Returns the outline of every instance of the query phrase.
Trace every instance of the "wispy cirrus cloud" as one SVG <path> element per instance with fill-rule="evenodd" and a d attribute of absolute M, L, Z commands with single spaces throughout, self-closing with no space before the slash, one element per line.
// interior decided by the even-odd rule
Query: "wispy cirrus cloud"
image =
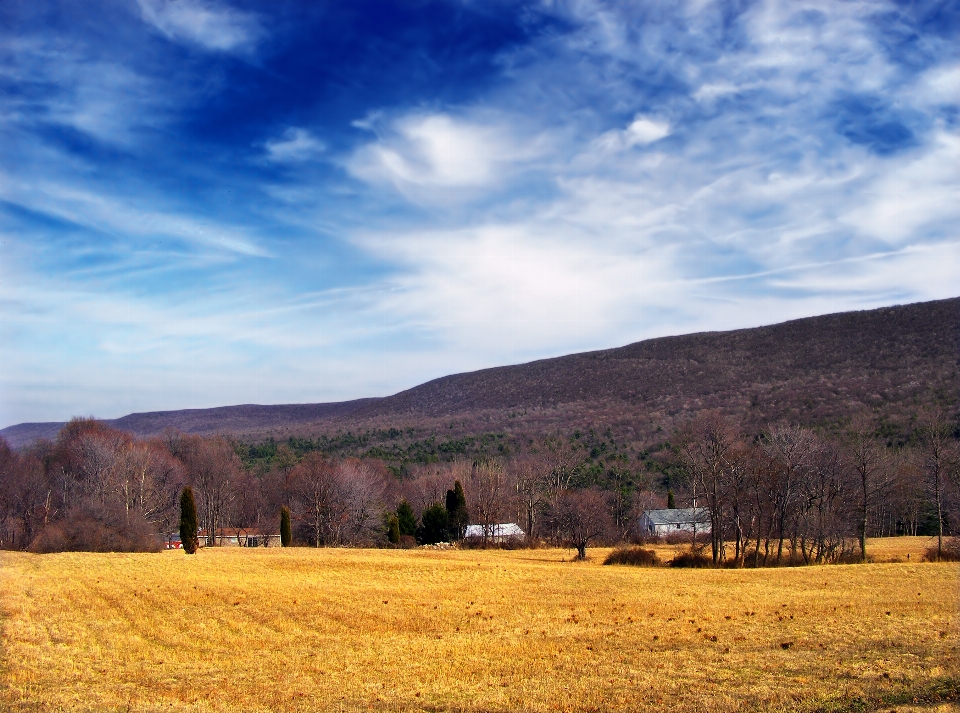
<path fill-rule="evenodd" d="M 324 6 L 141 0 L 135 6 L 97 6 L 98 23 L 76 22 L 68 2 L 52 14 L 20 15 L 17 36 L 2 34 L 0 81 L 11 87 L 0 113 L 0 250 L 0 350 L 0 422 L 254 401 L 315 401 L 388 393 L 446 373 L 691 331 L 749 326 L 812 314 L 955 296 L 960 250 L 960 94 L 960 16 L 944 5 L 765 0 L 744 5 L 716 0 L 657 5 L 581 0 L 517 8 L 437 1 L 416 8 L 370 1 Z"/>
<path fill-rule="evenodd" d="M 243 52 L 252 50 L 265 35 L 263 25 L 255 14 L 235 9 L 222 4 L 201 0 L 137 0 L 143 19 L 171 40 L 197 45 L 209 50 L 229 52 Z"/>
<path fill-rule="evenodd" d="M 226 225 L 218 220 L 203 220 L 193 216 L 150 208 L 137 208 L 130 199 L 84 190 L 74 186 L 46 182 L 26 185 L 14 181 L 11 176 L 0 173 L 0 200 L 43 215 L 60 219 L 92 231 L 110 234 L 122 239 L 171 239 L 192 248 L 253 257 L 269 257 L 270 253 L 240 227 Z"/>
<path fill-rule="evenodd" d="M 326 149 L 325 144 L 314 136 L 307 129 L 291 127 L 284 131 L 281 137 L 268 140 L 264 145 L 268 160 L 279 163 L 296 163 L 318 158 Z"/>

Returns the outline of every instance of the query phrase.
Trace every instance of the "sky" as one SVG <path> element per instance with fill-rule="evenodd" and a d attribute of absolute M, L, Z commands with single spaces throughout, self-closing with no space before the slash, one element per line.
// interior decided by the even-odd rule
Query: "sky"
<path fill-rule="evenodd" d="M 640 1 L 636 2 L 452 0 L 305 2 L 289 0 L 4 0 L 0 5 L 0 426 L 89 415 L 110 419 L 134 412 L 253 403 L 304 403 L 386 395 L 447 374 L 620 345 L 656 336 L 757 326 L 794 318 L 960 296 L 960 5 L 955 0 L 900 2 L 874 0 Z"/>

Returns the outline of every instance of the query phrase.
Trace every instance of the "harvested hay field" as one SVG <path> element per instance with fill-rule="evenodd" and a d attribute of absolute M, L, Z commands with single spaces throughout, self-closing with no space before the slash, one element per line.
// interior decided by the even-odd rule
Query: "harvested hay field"
<path fill-rule="evenodd" d="M 178 551 L 155 554 L 0 554 L 0 602 L 3 620 L 0 708 L 15 711 L 631 711 L 650 709 L 675 711 L 864 710 L 956 710 L 936 701 L 958 693 L 958 565 L 916 562 L 762 570 L 685 570 L 600 565 L 607 551 L 592 550 L 590 562 L 572 563 L 568 551 L 431 551 L 219 549 L 189 557 Z"/>

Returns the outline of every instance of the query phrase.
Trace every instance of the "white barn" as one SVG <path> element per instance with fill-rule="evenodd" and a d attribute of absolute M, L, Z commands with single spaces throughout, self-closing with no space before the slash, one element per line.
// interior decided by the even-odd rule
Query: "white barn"
<path fill-rule="evenodd" d="M 663 536 L 682 533 L 704 533 L 709 534 L 711 530 L 710 514 L 707 508 L 697 507 L 645 511 L 641 516 L 639 523 L 641 532 L 647 536 Z"/>
<path fill-rule="evenodd" d="M 510 540 L 523 538 L 525 535 L 524 531 L 515 523 L 506 523 L 487 526 L 481 525 L 468 525 L 464 534 L 465 539 L 484 539 L 484 531 L 486 528 L 486 538 L 488 542 L 505 542 Z"/>

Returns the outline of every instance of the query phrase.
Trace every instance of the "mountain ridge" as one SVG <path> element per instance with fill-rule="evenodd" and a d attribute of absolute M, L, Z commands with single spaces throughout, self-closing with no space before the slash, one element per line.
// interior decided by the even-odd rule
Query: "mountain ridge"
<path fill-rule="evenodd" d="M 613 348 L 579 353 L 440 377 L 389 396 L 318 404 L 242 405 L 131 414 L 104 422 L 142 437 L 156 435 L 168 428 L 199 434 L 223 433 L 251 437 L 299 435 L 413 423 L 428 430 L 453 417 L 461 418 L 456 433 L 484 424 L 494 429 L 525 424 L 528 429 L 548 430 L 564 423 L 587 425 L 591 412 L 595 417 L 669 422 L 704 409 L 718 408 L 756 420 L 787 419 L 799 422 L 834 422 L 862 409 L 886 409 L 888 415 L 902 414 L 931 401 L 956 402 L 960 356 L 960 297 L 942 300 L 803 318 L 761 327 L 655 338 Z M 16 424 L 0 431 L 12 446 L 20 447 L 40 438 L 54 438 L 62 422 Z M 521 421 L 516 421 L 518 408 L 525 410 Z"/>

